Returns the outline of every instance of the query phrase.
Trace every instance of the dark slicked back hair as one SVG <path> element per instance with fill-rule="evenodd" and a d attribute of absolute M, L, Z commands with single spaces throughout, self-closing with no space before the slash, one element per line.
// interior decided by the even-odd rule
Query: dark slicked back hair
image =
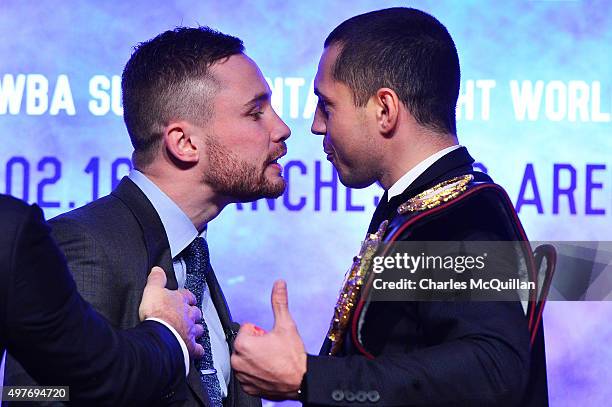
<path fill-rule="evenodd" d="M 122 85 L 124 120 L 134 148 L 133 160 L 136 167 L 141 168 L 151 163 L 155 157 L 162 139 L 164 127 L 172 120 L 186 120 L 201 125 L 213 114 L 212 97 L 218 85 L 209 71 L 210 66 L 219 61 L 244 52 L 244 47 L 241 39 L 218 32 L 208 27 L 191 28 L 178 26 L 176 29 L 167 31 L 150 40 L 137 45 L 123 72 Z"/>
<path fill-rule="evenodd" d="M 392 89 L 414 117 L 418 123 L 437 132 L 456 134 L 455 110 L 459 91 L 460 79 L 459 61 L 455 44 L 445 27 L 434 17 L 422 11 L 410 8 L 390 8 L 355 16 L 343 22 L 331 32 L 325 41 L 325 48 L 335 45 L 341 48 L 333 69 L 333 78 L 345 84 L 353 91 L 355 105 L 363 107 L 378 89 L 385 87 Z"/>

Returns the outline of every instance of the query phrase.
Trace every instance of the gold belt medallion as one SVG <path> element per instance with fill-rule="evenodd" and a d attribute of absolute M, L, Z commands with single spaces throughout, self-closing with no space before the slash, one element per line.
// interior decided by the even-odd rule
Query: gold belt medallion
<path fill-rule="evenodd" d="M 402 215 L 408 212 L 413 212 L 431 209 L 455 198 L 465 191 L 469 182 L 474 179 L 473 175 L 469 174 L 450 179 L 436 185 L 431 188 L 426 190 L 410 199 L 398 207 L 397 212 Z"/>

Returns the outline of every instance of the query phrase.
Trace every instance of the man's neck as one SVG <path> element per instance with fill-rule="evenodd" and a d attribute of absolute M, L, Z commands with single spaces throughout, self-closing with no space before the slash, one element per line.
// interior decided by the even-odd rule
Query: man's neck
<path fill-rule="evenodd" d="M 429 130 L 421 128 L 415 129 L 410 129 L 410 136 L 398 137 L 394 137 L 394 145 L 390 146 L 385 150 L 389 153 L 382 159 L 385 165 L 379 182 L 382 187 L 387 190 L 411 170 L 418 166 L 423 161 L 435 154 L 447 148 L 458 144 L 457 136 L 438 134 L 434 133 Z"/>
<path fill-rule="evenodd" d="M 199 232 L 201 232 L 211 220 L 218 216 L 225 206 L 231 202 L 228 198 L 220 197 L 209 187 L 202 184 L 189 184 L 180 182 L 176 182 L 177 179 L 191 177 L 191 174 L 177 174 L 173 175 L 160 173 L 151 169 L 138 169 L 176 204 L 188 217 Z"/>

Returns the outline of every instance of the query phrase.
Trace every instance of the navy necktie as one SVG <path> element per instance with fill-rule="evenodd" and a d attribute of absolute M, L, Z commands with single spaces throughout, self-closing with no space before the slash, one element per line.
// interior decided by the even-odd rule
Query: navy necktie
<path fill-rule="evenodd" d="M 185 288 L 192 292 L 195 296 L 197 300 L 197 304 L 201 307 L 203 294 L 207 288 L 206 281 L 207 274 L 212 270 L 210 265 L 209 256 L 209 252 L 206 240 L 201 237 L 197 237 L 185 250 L 183 256 L 187 268 Z M 203 320 L 204 334 L 198 339 L 198 343 L 202 345 L 204 350 L 204 356 L 195 363 L 200 372 L 201 381 L 209 397 L 211 407 L 222 407 L 222 399 L 219 381 L 214 366 L 209 331 L 206 324 Z"/>

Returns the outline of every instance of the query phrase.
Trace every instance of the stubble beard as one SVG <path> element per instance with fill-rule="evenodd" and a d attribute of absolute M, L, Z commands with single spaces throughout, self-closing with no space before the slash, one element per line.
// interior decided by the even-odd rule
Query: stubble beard
<path fill-rule="evenodd" d="M 214 136 L 207 138 L 207 147 L 209 166 L 208 172 L 204 176 L 205 183 L 209 185 L 218 193 L 229 197 L 239 202 L 248 202 L 263 198 L 279 198 L 285 190 L 285 180 L 279 176 L 273 180 L 266 177 L 264 164 L 258 166 L 239 159 L 236 155 L 214 140 Z M 266 158 L 266 162 L 270 161 L 274 156 Z"/>

